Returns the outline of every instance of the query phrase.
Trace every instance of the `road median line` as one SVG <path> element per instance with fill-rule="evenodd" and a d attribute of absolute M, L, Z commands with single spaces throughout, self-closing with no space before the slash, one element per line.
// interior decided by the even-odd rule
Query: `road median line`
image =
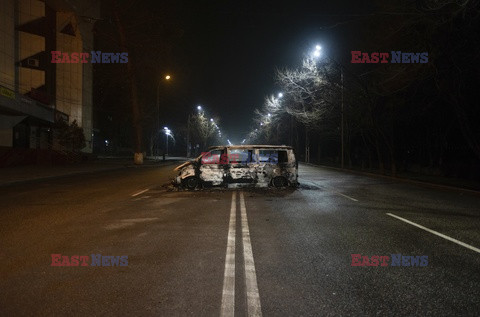
<path fill-rule="evenodd" d="M 259 294 L 254 261 L 251 243 L 245 204 L 243 192 L 240 192 L 240 205 L 241 213 L 242 235 L 244 264 L 246 285 L 247 301 L 247 316 L 262 316 L 260 299 Z"/>
<path fill-rule="evenodd" d="M 225 265 L 223 286 L 222 297 L 221 312 L 220 316 L 225 317 L 234 316 L 235 300 L 235 247 L 236 225 L 236 190 L 232 194 L 232 198 L 230 214 L 229 227 L 227 243 L 227 247 L 225 259 Z"/>

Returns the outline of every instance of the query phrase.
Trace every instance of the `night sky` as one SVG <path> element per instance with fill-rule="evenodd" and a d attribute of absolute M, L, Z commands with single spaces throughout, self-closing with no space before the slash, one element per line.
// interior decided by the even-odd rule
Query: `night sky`
<path fill-rule="evenodd" d="M 221 118 L 221 130 L 234 142 L 240 141 L 249 130 L 254 109 L 261 106 L 266 95 L 279 92 L 274 83 L 274 71 L 276 67 L 294 67 L 299 65 L 303 56 L 312 49 L 315 44 L 320 43 L 329 54 L 335 54 L 340 59 L 349 58 L 349 53 L 352 48 L 347 35 L 354 36 L 349 30 L 354 28 L 362 14 L 370 12 L 371 7 L 358 1 L 352 6 L 348 0 L 324 3 L 317 1 L 291 1 L 282 3 L 278 1 L 203 1 L 172 3 L 170 7 L 180 21 L 183 32 L 181 39 L 173 49 L 173 65 L 171 72 L 176 74 L 175 93 L 169 96 L 171 102 L 180 102 L 184 110 L 193 109 L 198 104 L 203 105 L 207 111 Z"/>
<path fill-rule="evenodd" d="M 374 1 L 358 1 L 344 0 L 324 2 L 320 1 L 238 1 L 118 0 L 122 20 L 127 32 L 128 44 L 131 48 L 139 74 L 138 83 L 145 114 L 154 116 L 157 81 L 167 73 L 172 74 L 172 80 L 161 88 L 161 125 L 169 126 L 176 131 L 186 125 L 188 114 L 194 112 L 197 105 L 202 105 L 209 116 L 220 118 L 221 131 L 234 143 L 240 142 L 251 129 L 254 109 L 261 107 L 266 96 L 279 93 L 279 88 L 275 87 L 274 74 L 276 68 L 294 68 L 301 65 L 302 58 L 311 52 L 316 44 L 322 45 L 324 53 L 347 65 L 351 50 L 357 49 L 362 40 L 359 30 L 377 8 L 373 5 Z M 110 1 L 103 1 L 102 6 L 103 19 L 96 26 L 96 48 L 111 52 L 120 50 Z M 100 111 L 107 103 L 113 112 L 117 111 L 118 98 L 125 101 L 128 96 L 116 96 L 119 90 L 128 91 L 124 83 L 114 84 L 110 83 L 124 74 L 110 73 L 110 69 L 125 70 L 114 64 L 103 76 L 104 84 L 99 86 L 97 102 Z M 106 90 L 110 88 L 110 96 L 106 96 Z M 127 106 L 125 115 L 131 116 Z M 102 70 L 96 74 L 100 79 Z"/>

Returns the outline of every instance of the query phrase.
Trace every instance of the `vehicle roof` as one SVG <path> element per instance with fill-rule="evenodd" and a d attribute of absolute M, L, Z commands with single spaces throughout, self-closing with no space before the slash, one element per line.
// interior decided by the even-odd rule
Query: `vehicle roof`
<path fill-rule="evenodd" d="M 251 148 L 257 149 L 261 148 L 272 149 L 292 149 L 292 147 L 291 146 L 281 145 L 226 145 L 224 146 L 213 146 L 209 148 L 209 150 L 222 148 L 235 149 L 253 149 Z"/>

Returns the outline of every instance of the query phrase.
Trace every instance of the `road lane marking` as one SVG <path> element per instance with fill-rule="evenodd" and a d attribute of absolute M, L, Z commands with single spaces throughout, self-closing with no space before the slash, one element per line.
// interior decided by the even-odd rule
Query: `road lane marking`
<path fill-rule="evenodd" d="M 335 190 L 330 188 L 327 186 L 318 185 L 318 184 L 314 182 L 309 182 L 313 185 L 325 190 L 333 193 L 344 197 L 348 199 L 353 201 L 358 202 L 358 200 L 354 198 L 339 192 Z"/>
<path fill-rule="evenodd" d="M 232 197 L 229 226 L 226 255 L 225 260 L 225 267 L 224 276 L 222 298 L 221 313 L 221 317 L 234 316 L 235 294 L 235 247 L 236 225 L 236 192 L 232 192 Z"/>
<path fill-rule="evenodd" d="M 246 284 L 247 302 L 247 316 L 262 316 L 261 307 L 254 262 L 249 230 L 245 204 L 243 192 L 241 190 L 240 195 L 241 223 L 242 227 L 243 255 L 244 259 L 245 275 Z"/>
<path fill-rule="evenodd" d="M 353 201 L 358 202 L 358 200 L 349 196 L 346 195 L 339 192 L 333 191 L 335 193 L 344 197 Z"/>
<path fill-rule="evenodd" d="M 148 191 L 150 189 L 147 189 L 143 190 L 134 194 L 130 195 L 133 197 L 137 196 Z"/>
<path fill-rule="evenodd" d="M 478 253 L 480 253 L 480 249 L 453 238 L 450 237 L 443 234 L 420 225 L 406 219 L 390 213 L 385 213 L 390 216 L 398 219 L 404 222 L 412 225 L 431 233 L 450 241 L 469 249 L 474 251 Z"/>

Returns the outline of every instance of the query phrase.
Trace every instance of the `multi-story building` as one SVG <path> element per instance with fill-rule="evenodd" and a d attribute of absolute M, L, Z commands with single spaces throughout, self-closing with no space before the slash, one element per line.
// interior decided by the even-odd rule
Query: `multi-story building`
<path fill-rule="evenodd" d="M 74 52 L 90 52 L 93 48 L 93 24 L 99 16 L 100 8 L 96 0 L 2 0 L 0 11 L 0 147 L 27 148 L 50 148 L 54 142 L 51 129 L 56 120 L 63 119 L 71 123 L 75 120 L 84 131 L 86 142 L 85 152 L 92 152 L 92 63 L 51 63 L 51 51 Z"/>

